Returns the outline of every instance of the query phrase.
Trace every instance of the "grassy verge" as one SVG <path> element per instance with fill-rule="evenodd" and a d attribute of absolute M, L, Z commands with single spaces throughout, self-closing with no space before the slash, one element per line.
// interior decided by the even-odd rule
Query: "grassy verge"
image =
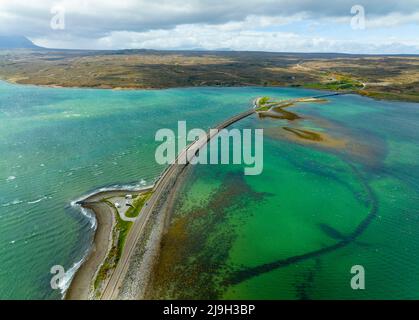
<path fill-rule="evenodd" d="M 100 288 L 100 284 L 108 277 L 110 271 L 115 268 L 120 259 L 128 233 L 132 225 L 132 222 L 122 220 L 117 212 L 117 210 L 113 204 L 108 199 L 104 199 L 102 201 L 114 209 L 116 224 L 113 230 L 112 237 L 112 246 L 107 257 L 99 270 L 97 275 L 94 281 L 94 289 L 96 292 L 96 296 L 99 297 L 100 295 L 100 291 L 96 290 Z M 148 191 L 140 194 L 134 201 L 133 206 L 127 211 L 126 216 L 131 217 L 137 217 L 145 203 L 152 195 L 152 191 Z"/>
<path fill-rule="evenodd" d="M 376 99 L 385 100 L 407 101 L 408 102 L 419 102 L 419 95 L 411 94 L 395 93 L 391 92 L 387 92 L 360 90 L 359 89 L 358 93 L 365 96 Z"/>
<path fill-rule="evenodd" d="M 122 220 L 117 213 L 113 203 L 105 199 L 101 201 L 114 209 L 116 224 L 113 230 L 112 239 L 112 246 L 107 257 L 99 270 L 99 271 L 94 282 L 94 290 L 98 289 L 101 282 L 107 278 L 109 271 L 115 268 L 120 258 L 125 240 L 132 223 L 127 221 Z"/>
<path fill-rule="evenodd" d="M 300 103 L 309 102 L 318 103 L 325 102 L 329 101 L 327 99 L 309 98 L 299 98 L 295 99 L 283 100 L 278 101 L 272 100 L 271 101 L 269 97 L 264 97 L 259 99 L 259 101 L 258 105 L 255 110 L 257 112 L 265 112 L 271 110 L 271 109 L 275 111 L 283 111 L 284 108 L 292 106 L 295 104 Z"/>
<path fill-rule="evenodd" d="M 362 88 L 364 86 L 360 83 L 355 81 L 341 80 L 337 80 L 339 81 L 335 81 L 324 83 L 308 83 L 303 85 L 305 88 L 314 89 L 328 90 L 332 91 L 349 90 L 357 90 Z"/>
<path fill-rule="evenodd" d="M 266 104 L 269 102 L 270 98 L 270 97 L 265 96 L 260 98 L 259 98 L 257 102 L 257 105 L 255 109 L 257 111 L 268 111 L 270 108 L 270 106 Z"/>
<path fill-rule="evenodd" d="M 142 208 L 146 202 L 151 196 L 153 192 L 151 191 L 146 191 L 148 192 L 141 193 L 133 202 L 133 206 L 128 209 L 126 213 L 125 212 L 126 217 L 137 217 Z"/>
<path fill-rule="evenodd" d="M 327 74 L 327 78 L 334 80 L 330 81 L 310 82 L 301 85 L 307 88 L 314 89 L 328 90 L 332 91 L 349 90 L 358 90 L 363 88 L 364 86 L 362 82 L 351 77 L 352 76 L 332 73 L 334 74 Z"/>

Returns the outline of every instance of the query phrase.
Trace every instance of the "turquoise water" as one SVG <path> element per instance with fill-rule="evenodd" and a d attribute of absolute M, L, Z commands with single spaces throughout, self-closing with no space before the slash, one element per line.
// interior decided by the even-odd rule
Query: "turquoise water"
<path fill-rule="evenodd" d="M 13 85 L 0 81 L 0 299 L 60 299 L 62 294 L 59 290 L 51 290 L 50 283 L 52 265 L 62 265 L 71 274 L 90 246 L 94 229 L 92 218 L 84 215 L 76 208 L 72 207 L 70 203 L 81 197 L 100 188 L 121 186 L 150 185 L 163 170 L 154 160 L 154 133 L 161 128 L 175 128 L 178 120 L 187 120 L 188 128 L 198 127 L 206 129 L 249 107 L 253 98 L 263 95 L 282 97 L 295 97 L 312 95 L 314 91 L 293 89 L 267 88 L 201 88 L 137 91 L 118 91 L 90 89 L 60 89 Z M 395 147 L 404 150 L 404 144 L 395 143 Z M 397 152 L 392 156 L 397 158 Z"/>
<path fill-rule="evenodd" d="M 300 115 L 302 120 L 260 119 L 255 115 L 232 126 L 239 129 L 250 128 L 264 128 L 264 172 L 258 176 L 245 176 L 241 165 L 196 166 L 190 169 L 176 199 L 169 230 L 165 237 L 150 296 L 151 298 L 222 299 L 419 299 L 419 145 L 417 141 L 419 129 L 419 104 L 377 101 L 354 95 L 329 97 L 329 102 L 322 104 L 303 104 L 287 109 Z M 353 290 L 349 284 L 353 275 L 349 272 L 354 265 L 362 265 L 365 270 L 365 290 Z M 284 127 L 311 131 L 323 135 L 323 142 L 308 141 L 286 131 Z"/>

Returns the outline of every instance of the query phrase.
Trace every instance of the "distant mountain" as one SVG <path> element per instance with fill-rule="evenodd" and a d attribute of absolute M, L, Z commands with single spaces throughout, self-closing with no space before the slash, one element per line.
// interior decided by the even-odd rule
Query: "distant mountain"
<path fill-rule="evenodd" d="M 31 42 L 30 40 L 23 36 L 4 36 L 0 35 L 0 49 L 17 49 L 24 48 L 33 49 L 40 48 Z"/>

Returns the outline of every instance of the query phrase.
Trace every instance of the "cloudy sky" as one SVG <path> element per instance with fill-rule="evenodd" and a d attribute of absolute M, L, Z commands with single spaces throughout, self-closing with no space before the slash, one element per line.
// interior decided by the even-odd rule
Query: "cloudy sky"
<path fill-rule="evenodd" d="M 0 33 L 26 36 L 41 46 L 57 48 L 106 49 L 140 48 L 161 49 L 253 50 L 266 51 L 374 53 L 419 53 L 419 0 L 240 0 L 58 0 L 0 0 Z"/>

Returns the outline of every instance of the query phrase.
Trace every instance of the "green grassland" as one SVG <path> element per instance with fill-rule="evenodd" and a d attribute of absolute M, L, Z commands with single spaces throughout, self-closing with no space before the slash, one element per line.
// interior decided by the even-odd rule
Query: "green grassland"
<path fill-rule="evenodd" d="M 141 193 L 138 197 L 134 199 L 132 207 L 129 208 L 125 214 L 128 217 L 137 217 L 145 203 L 150 198 L 153 193 L 152 191 L 146 191 L 148 192 Z"/>

